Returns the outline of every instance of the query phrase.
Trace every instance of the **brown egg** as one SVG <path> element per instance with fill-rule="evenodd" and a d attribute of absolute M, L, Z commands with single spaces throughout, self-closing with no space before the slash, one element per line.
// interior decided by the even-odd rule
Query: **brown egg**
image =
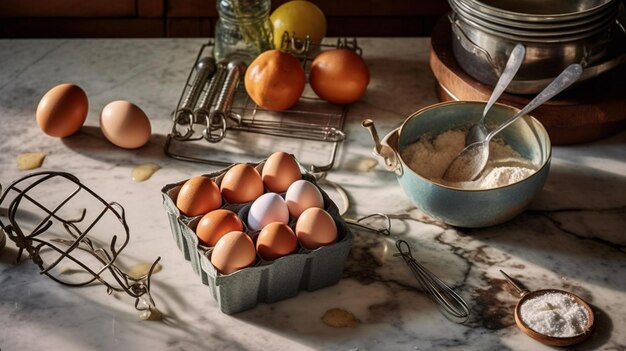
<path fill-rule="evenodd" d="M 140 147 L 147 143 L 151 135 L 151 126 L 148 118 L 141 108 L 130 102 L 122 100 L 118 100 L 107 104 L 102 110 L 100 118 L 100 126 L 104 135 L 109 141 L 117 146 L 124 148 L 131 149 Z"/>
<path fill-rule="evenodd" d="M 226 234 L 217 242 L 212 252 L 210 261 L 221 274 L 229 274 L 243 268 L 248 267 L 254 264 L 256 260 L 256 253 L 253 241 L 248 235 L 240 231 L 234 231 Z"/>
<path fill-rule="evenodd" d="M 82 126 L 87 116 L 88 110 L 88 100 L 86 94 L 79 86 L 73 84 L 65 83 L 56 86 L 51 89 L 43 96 L 38 105 L 36 112 L 36 119 L 38 124 L 42 131 L 48 135 L 55 137 L 67 137 L 77 132 Z"/>
<path fill-rule="evenodd" d="M 263 184 L 261 176 L 255 168 L 247 164 L 237 164 L 228 170 L 221 181 L 220 189 L 224 198 L 231 203 L 242 203 L 254 201 L 263 194 L 264 190 Z"/>
<path fill-rule="evenodd" d="M 289 226 L 280 222 L 272 222 L 263 228 L 257 237 L 256 246 L 257 251 L 262 259 L 270 261 L 278 258 L 292 253 L 296 251 L 298 243 L 296 236 Z"/>
<path fill-rule="evenodd" d="M 222 206 L 222 198 L 219 188 L 215 182 L 208 177 L 200 176 L 195 176 L 186 181 L 181 188 L 177 198 L 176 204 L 179 210 L 185 215 L 191 217 L 207 213 Z"/>
<path fill-rule="evenodd" d="M 216 245 L 217 241 L 224 235 L 229 232 L 236 231 L 243 231 L 243 224 L 239 217 L 232 211 L 224 209 L 217 209 L 204 215 L 197 225 L 196 232 L 198 238 L 203 245 L 212 247 Z"/>
<path fill-rule="evenodd" d="M 306 210 L 300 215 L 296 224 L 296 235 L 302 246 L 310 250 L 313 250 L 325 245 L 333 243 L 337 240 L 337 228 L 333 218 L 323 209 L 313 207 Z"/>
<path fill-rule="evenodd" d="M 279 193 L 285 192 L 292 183 L 302 178 L 300 170 L 296 161 L 291 155 L 284 152 L 275 152 L 267 159 L 263 167 L 262 174 L 262 181 L 269 191 Z"/>

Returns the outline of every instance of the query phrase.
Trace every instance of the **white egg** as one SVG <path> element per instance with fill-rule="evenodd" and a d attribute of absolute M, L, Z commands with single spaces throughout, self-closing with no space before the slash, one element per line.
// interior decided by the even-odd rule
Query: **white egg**
<path fill-rule="evenodd" d="M 253 230 L 260 230 L 266 225 L 273 222 L 279 222 L 288 224 L 289 220 L 289 211 L 284 199 L 279 195 L 275 193 L 267 193 L 262 195 L 253 202 L 248 213 L 247 222 L 249 228 Z"/>
<path fill-rule="evenodd" d="M 324 204 L 323 198 L 318 188 L 312 183 L 305 180 L 298 180 L 291 185 L 286 192 L 285 199 L 290 215 L 295 218 L 298 218 L 302 212 L 311 207 L 323 208 Z"/>

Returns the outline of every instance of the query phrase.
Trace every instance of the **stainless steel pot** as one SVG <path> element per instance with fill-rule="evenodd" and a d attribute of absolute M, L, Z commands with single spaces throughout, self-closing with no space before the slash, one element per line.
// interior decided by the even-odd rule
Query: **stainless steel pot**
<path fill-rule="evenodd" d="M 626 11 L 620 0 L 531 0 L 520 2 L 505 0 L 448 0 L 454 12 L 449 16 L 452 29 L 452 45 L 453 53 L 460 67 L 472 77 L 487 85 L 494 85 L 501 73 L 511 51 L 520 42 L 526 47 L 526 57 L 515 78 L 507 88 L 506 92 L 518 94 L 530 94 L 539 92 L 568 65 L 578 62 L 584 69 L 583 74 L 577 84 L 601 74 L 622 64 L 626 59 L 626 37 L 623 23 Z"/>
<path fill-rule="evenodd" d="M 526 46 L 526 57 L 514 80 L 507 89 L 508 93 L 527 94 L 540 92 L 552 78 L 557 76 L 564 68 L 573 63 L 578 63 L 584 67 L 589 67 L 601 62 L 611 41 L 613 28 L 600 28 L 588 33 L 570 36 L 538 38 L 524 37 L 501 33 L 479 25 L 459 16 L 455 13 L 451 13 L 449 17 L 452 28 L 452 46 L 454 55 L 461 68 L 473 77 L 486 84 L 494 85 L 497 81 L 511 51 L 519 41 Z"/>
<path fill-rule="evenodd" d="M 496 21 L 497 17 L 485 15 L 475 11 L 466 4 L 464 0 L 450 0 L 449 2 L 452 8 L 458 16 L 474 23 L 478 26 L 488 29 L 499 35 L 506 36 L 510 35 L 517 37 L 521 41 L 536 38 L 542 39 L 565 40 L 574 36 L 580 37 L 589 35 L 598 30 L 607 30 L 613 23 L 617 15 L 617 3 L 609 7 L 604 11 L 596 15 L 575 22 L 580 24 L 573 26 L 563 26 L 552 23 L 543 23 L 535 24 L 535 27 L 529 26 L 533 24 L 511 21 L 503 24 Z M 572 22 L 563 22 L 567 24 Z"/>
<path fill-rule="evenodd" d="M 519 21 L 492 15 L 486 12 L 482 12 L 471 6 L 471 2 L 468 0 L 451 0 L 450 3 L 459 6 L 471 14 L 490 22 L 513 28 L 516 28 L 532 30 L 554 30 L 585 26 L 589 24 L 600 20 L 615 12 L 617 7 L 619 6 L 619 2 L 615 1 L 611 4 L 600 11 L 587 16 L 566 21 L 557 22 Z"/>
<path fill-rule="evenodd" d="M 527 22 L 563 22 L 587 17 L 602 11 L 607 7 L 618 1 L 616 0 L 527 0 L 521 1 L 499 0 L 464 0 L 470 6 L 481 12 L 495 17 L 504 18 L 516 21 Z"/>

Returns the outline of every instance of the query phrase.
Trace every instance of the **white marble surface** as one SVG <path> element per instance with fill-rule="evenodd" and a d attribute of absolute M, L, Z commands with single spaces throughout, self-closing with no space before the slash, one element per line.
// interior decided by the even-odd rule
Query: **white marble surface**
<path fill-rule="evenodd" d="M 301 292 L 297 297 L 230 316 L 223 314 L 172 240 L 159 189 L 164 185 L 218 168 L 174 160 L 163 155 L 163 143 L 171 125 L 170 116 L 203 39 L 123 40 L 1 40 L 0 50 L 0 183 L 4 186 L 28 172 L 17 171 L 15 157 L 22 152 L 40 151 L 48 154 L 41 170 L 64 170 L 74 174 L 108 201 L 118 201 L 125 207 L 132 240 L 119 258 L 128 264 L 162 257 L 163 270 L 153 276 L 153 294 L 158 308 L 167 316 L 163 322 L 140 321 L 130 298 L 120 294 L 108 296 L 104 287 L 66 288 L 41 275 L 29 259 L 15 265 L 16 246 L 9 240 L 0 253 L 0 350 L 48 350 L 298 350 L 315 349 L 338 350 L 548 350 L 515 327 L 512 312 L 516 300 L 497 270 L 503 269 L 532 288 L 561 288 L 573 291 L 589 301 L 596 312 L 597 326 L 593 336 L 578 349 L 623 350 L 626 346 L 626 259 L 624 230 L 626 222 L 626 133 L 622 132 L 601 141 L 575 146 L 555 147 L 551 172 L 544 190 L 528 211 L 504 225 L 478 230 L 457 230 L 427 217 L 409 203 L 392 174 L 379 165 L 366 173 L 359 168 L 372 159 L 370 136 L 358 123 L 365 117 L 374 119 L 380 132 L 385 133 L 413 111 L 436 102 L 433 77 L 428 65 L 428 38 L 401 39 L 363 39 L 359 41 L 373 77 L 365 97 L 351 107 L 345 129 L 349 139 L 340 147 L 337 163 L 327 178 L 343 186 L 351 196 L 350 218 L 383 211 L 393 218 L 392 239 L 359 232 L 342 279 L 337 285 L 314 292 Z M 74 82 L 86 90 L 90 102 L 88 119 L 79 134 L 62 140 L 46 136 L 37 128 L 34 112 L 40 97 L 49 89 L 60 82 Z M 453 324 L 444 318 L 422 292 L 415 290 L 416 282 L 400 258 L 393 257 L 395 237 L 410 241 L 419 261 L 450 283 L 469 302 L 473 315 L 466 325 Z M 132 151 L 118 149 L 104 139 L 98 127 L 99 112 L 110 100 L 127 99 L 139 105 L 151 119 L 153 134 L 148 146 Z M 333 329 L 319 321 L 325 311 L 336 306 L 352 311 L 361 322 L 355 328 Z M 152 161 L 164 167 L 144 183 L 131 182 L 130 171 L 135 165 Z"/>

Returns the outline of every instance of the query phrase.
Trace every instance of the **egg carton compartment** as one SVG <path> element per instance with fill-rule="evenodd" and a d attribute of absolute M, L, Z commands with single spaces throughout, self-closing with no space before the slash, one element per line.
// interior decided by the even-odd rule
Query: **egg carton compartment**
<path fill-rule="evenodd" d="M 177 119 L 177 114 L 191 89 L 198 73 L 196 68 L 200 59 L 212 55 L 213 43 L 209 42 L 201 47 L 193 64 L 177 105 L 172 114 L 173 124 L 164 146 L 165 154 L 177 159 L 220 166 L 226 166 L 237 162 L 241 163 L 253 156 L 260 156 L 261 150 L 288 150 L 300 160 L 305 160 L 312 171 L 317 172 L 330 170 L 334 164 L 338 148 L 346 138 L 343 128 L 350 105 L 332 104 L 321 99 L 313 92 L 307 79 L 304 92 L 297 103 L 289 109 L 277 112 L 261 108 L 250 99 L 241 80 L 235 90 L 227 115 L 237 118 L 227 118 L 224 131 L 225 136 L 218 141 L 209 141 L 203 135 L 205 128 L 210 129 L 205 120 L 187 120 L 183 123 Z M 361 56 L 362 50 L 358 45 L 356 38 L 338 38 L 336 42 L 308 43 L 291 51 L 299 59 L 308 77 L 312 60 L 320 51 L 338 48 L 349 48 Z M 203 87 L 203 94 L 207 92 L 208 83 Z M 216 107 L 214 103 L 209 110 L 214 112 Z"/>
<path fill-rule="evenodd" d="M 353 237 L 347 226 L 339 214 L 338 208 L 325 192 L 316 184 L 315 179 L 300 166 L 303 179 L 315 184 L 320 191 L 324 200 L 324 209 L 332 216 L 337 227 L 337 242 L 310 251 L 299 244 L 297 252 L 267 262 L 257 255 L 255 266 L 245 268 L 227 275 L 219 273 L 210 261 L 213 248 L 202 245 L 195 234 L 195 229 L 202 216 L 188 217 L 182 214 L 176 206 L 176 200 L 179 191 L 186 180 L 164 186 L 161 191 L 174 240 L 186 259 L 191 262 L 191 266 L 204 284 L 209 286 L 209 291 L 218 304 L 222 313 L 231 314 L 253 308 L 260 302 L 271 303 L 295 296 L 302 290 L 311 291 L 336 284 L 340 280 L 346 260 L 352 245 Z M 228 209 L 238 214 L 246 226 L 247 212 L 251 203 L 241 204 L 231 204 L 224 202 L 221 208 Z M 204 175 L 219 183 L 229 167 L 222 170 Z M 251 231 L 246 227 L 245 232 L 255 240 L 259 231 Z M 264 164 L 264 160 L 258 164 L 250 164 L 261 172 Z M 293 228 L 295 222 L 291 220 L 289 225 Z"/>

